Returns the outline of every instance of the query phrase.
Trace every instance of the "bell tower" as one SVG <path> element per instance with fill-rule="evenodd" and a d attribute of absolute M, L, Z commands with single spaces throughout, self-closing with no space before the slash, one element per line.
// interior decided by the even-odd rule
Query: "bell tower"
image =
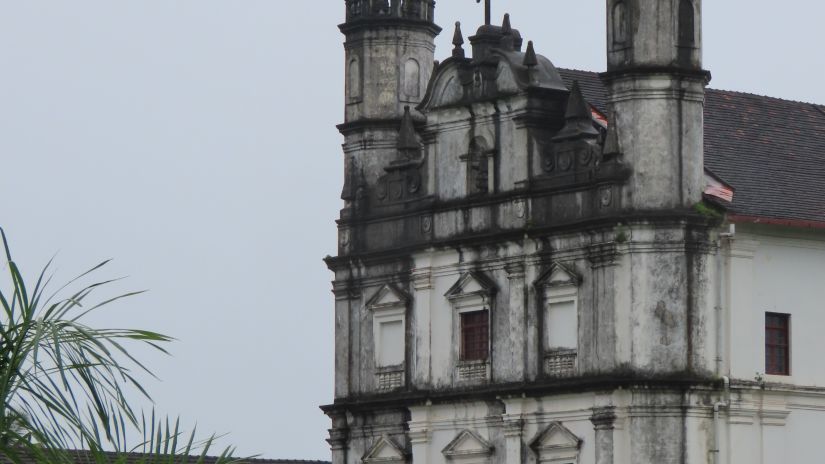
<path fill-rule="evenodd" d="M 702 202 L 705 184 L 703 134 L 704 90 L 711 75 L 701 67 L 701 0 L 607 0 L 607 71 L 601 77 L 608 90 L 610 106 L 609 138 L 611 151 L 619 152 L 630 174 L 622 190 L 623 218 L 627 225 L 626 241 L 628 248 L 616 277 L 629 279 L 621 285 L 612 283 L 614 320 L 634 320 L 631 328 L 616 324 L 618 362 L 646 375 L 663 376 L 687 372 L 701 377 L 709 375 L 713 367 L 708 351 L 713 342 L 712 328 L 701 322 L 712 317 L 711 291 L 712 269 L 708 264 L 712 258 L 713 241 L 707 217 L 697 213 L 695 206 Z M 657 328 L 662 336 L 651 338 L 640 327 Z"/>
<path fill-rule="evenodd" d="M 338 27 L 345 36 L 345 122 L 338 127 L 346 139 L 344 146 L 347 172 L 347 188 L 342 196 L 349 208 L 358 190 L 352 184 L 359 176 L 361 182 L 372 185 L 383 173 L 383 167 L 396 158 L 400 124 L 406 107 L 415 108 L 422 100 L 434 66 L 434 39 L 441 30 L 434 22 L 435 1 L 431 0 L 346 0 L 346 22 Z M 422 120 L 421 115 L 414 115 L 414 119 Z"/>
<path fill-rule="evenodd" d="M 422 99 L 434 65 L 434 39 L 441 29 L 433 22 L 435 1 L 428 0 L 346 0 L 346 22 L 338 27 L 346 37 L 345 47 L 346 57 L 346 102 L 345 123 L 362 122 L 366 120 L 400 119 L 406 105 L 416 106 Z"/>
<path fill-rule="evenodd" d="M 626 204 L 637 210 L 677 209 L 688 208 L 701 201 L 704 184 L 703 163 L 703 120 L 704 88 L 709 81 L 710 73 L 702 69 L 701 0 L 608 0 L 607 71 L 602 77 L 609 90 L 619 142 L 628 162 L 633 170 Z"/>

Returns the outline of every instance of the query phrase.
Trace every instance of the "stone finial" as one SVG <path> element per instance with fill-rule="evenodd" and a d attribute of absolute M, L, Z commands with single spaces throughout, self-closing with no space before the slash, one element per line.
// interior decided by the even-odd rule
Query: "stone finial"
<path fill-rule="evenodd" d="M 464 40 L 463 35 L 461 29 L 461 24 L 457 21 L 455 24 L 455 30 L 452 43 L 455 46 L 452 52 L 452 56 L 458 58 L 465 58 L 465 52 L 462 46 L 464 44 Z"/>
<path fill-rule="evenodd" d="M 398 141 L 398 149 L 401 151 L 416 151 L 420 149 L 420 145 L 417 137 L 415 128 L 409 106 L 405 106 L 404 113 L 402 118 Z"/>
<path fill-rule="evenodd" d="M 588 121 L 592 121 L 592 113 L 589 105 L 586 101 L 581 91 L 580 85 L 578 80 L 574 81 L 571 89 L 565 116 L 566 119 L 587 119 Z"/>
<path fill-rule="evenodd" d="M 535 68 L 538 64 L 537 56 L 535 52 L 533 41 L 528 41 L 528 44 L 523 63 L 523 65 L 529 68 Z"/>
<path fill-rule="evenodd" d="M 562 130 L 554 137 L 554 140 L 559 140 L 581 138 L 593 138 L 598 137 L 599 133 L 597 129 L 593 126 L 593 117 L 591 107 L 586 101 L 583 95 L 578 81 L 574 81 L 573 85 L 571 89 L 566 112 L 565 114 L 566 124 Z"/>
<path fill-rule="evenodd" d="M 502 26 L 502 32 L 503 36 L 501 40 L 501 46 L 503 50 L 508 51 L 513 51 L 515 48 L 515 39 L 513 31 L 510 20 L 510 14 L 505 14 Z"/>
<path fill-rule="evenodd" d="M 602 151 L 602 156 L 605 161 L 619 157 L 622 153 L 619 137 L 617 123 L 615 114 L 614 113 L 608 121 L 607 133 L 605 139 Z"/>
<path fill-rule="evenodd" d="M 512 28 L 509 13 L 505 13 L 502 25 L 502 33 L 506 35 L 507 34 L 512 34 Z"/>

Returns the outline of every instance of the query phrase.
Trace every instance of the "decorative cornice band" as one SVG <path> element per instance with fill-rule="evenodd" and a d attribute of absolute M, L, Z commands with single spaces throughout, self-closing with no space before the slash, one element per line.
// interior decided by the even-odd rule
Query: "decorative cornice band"
<path fill-rule="evenodd" d="M 615 427 L 615 422 L 617 418 L 614 405 L 607 407 L 593 408 L 593 414 L 590 419 L 593 425 L 595 430 L 613 430 Z"/>

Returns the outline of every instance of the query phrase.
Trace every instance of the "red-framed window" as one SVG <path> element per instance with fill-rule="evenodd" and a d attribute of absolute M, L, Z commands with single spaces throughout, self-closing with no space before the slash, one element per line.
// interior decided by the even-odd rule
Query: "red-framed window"
<path fill-rule="evenodd" d="M 786 314 L 772 313 L 766 313 L 765 322 L 765 374 L 786 376 L 790 375 L 790 315 Z"/>
<path fill-rule="evenodd" d="M 460 313 L 461 334 L 460 357 L 462 361 L 482 361 L 488 359 L 489 347 L 489 314 L 487 310 Z"/>

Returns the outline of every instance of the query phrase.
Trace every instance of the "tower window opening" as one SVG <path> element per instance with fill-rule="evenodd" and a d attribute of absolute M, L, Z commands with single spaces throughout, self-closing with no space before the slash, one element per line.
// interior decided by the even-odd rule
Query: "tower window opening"
<path fill-rule="evenodd" d="M 422 15 L 421 0 L 404 0 L 402 8 L 402 11 L 406 17 L 420 19 Z"/>
<path fill-rule="evenodd" d="M 360 64 L 358 58 L 354 58 L 349 62 L 348 77 L 348 81 L 349 85 L 348 92 L 350 100 L 357 100 L 361 98 L 361 91 L 362 85 Z"/>
<path fill-rule="evenodd" d="M 627 20 L 626 7 L 623 1 L 620 1 L 614 5 L 612 14 L 613 26 L 612 30 L 613 36 L 613 41 L 614 45 L 625 45 L 627 40 Z"/>
<path fill-rule="evenodd" d="M 408 59 L 404 66 L 404 95 L 407 101 L 415 100 L 419 98 L 421 93 L 420 76 L 420 66 L 415 59 Z"/>
<path fill-rule="evenodd" d="M 691 47 L 695 46 L 696 41 L 695 32 L 695 14 L 693 2 L 690 0 L 681 0 L 679 10 L 679 45 L 682 46 Z"/>

